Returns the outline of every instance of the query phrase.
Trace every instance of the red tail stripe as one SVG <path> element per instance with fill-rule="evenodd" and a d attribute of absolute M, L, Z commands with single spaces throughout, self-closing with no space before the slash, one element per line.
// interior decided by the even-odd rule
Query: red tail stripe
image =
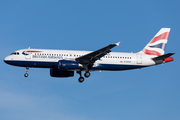
<path fill-rule="evenodd" d="M 153 43 L 161 39 L 166 39 L 167 41 L 169 34 L 169 32 L 165 32 L 160 35 L 153 38 L 150 42 L 151 43 Z"/>
<path fill-rule="evenodd" d="M 150 55 L 154 55 L 161 56 L 161 53 L 157 52 L 158 51 L 144 49 L 142 51 L 146 54 Z"/>

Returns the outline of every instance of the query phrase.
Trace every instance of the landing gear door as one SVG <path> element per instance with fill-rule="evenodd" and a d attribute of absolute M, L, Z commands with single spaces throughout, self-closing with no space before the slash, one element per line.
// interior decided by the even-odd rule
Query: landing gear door
<path fill-rule="evenodd" d="M 141 54 L 137 54 L 137 64 L 142 64 L 142 55 Z"/>

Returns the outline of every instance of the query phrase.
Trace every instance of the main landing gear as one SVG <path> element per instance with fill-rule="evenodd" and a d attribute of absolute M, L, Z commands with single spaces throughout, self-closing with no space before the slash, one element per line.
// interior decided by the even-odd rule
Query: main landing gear
<path fill-rule="evenodd" d="M 80 76 L 78 80 L 81 84 L 84 80 L 84 77 L 82 77 L 81 71 L 77 71 L 77 72 Z M 87 78 L 90 76 L 90 72 L 87 72 L 83 75 Z"/>
<path fill-rule="evenodd" d="M 28 77 L 28 73 L 29 69 L 30 68 L 26 67 L 26 73 L 23 75 L 26 77 Z"/>
<path fill-rule="evenodd" d="M 87 78 L 90 76 L 90 72 L 87 72 L 83 75 Z"/>

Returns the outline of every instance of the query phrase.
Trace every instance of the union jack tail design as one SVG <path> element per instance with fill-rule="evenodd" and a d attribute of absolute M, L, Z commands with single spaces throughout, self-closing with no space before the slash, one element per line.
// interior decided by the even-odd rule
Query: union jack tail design
<path fill-rule="evenodd" d="M 139 52 L 142 53 L 149 55 L 154 55 L 159 56 L 164 55 L 165 49 L 167 42 L 170 31 L 170 28 L 161 28 L 160 30 L 152 39 L 145 47 L 142 51 Z"/>

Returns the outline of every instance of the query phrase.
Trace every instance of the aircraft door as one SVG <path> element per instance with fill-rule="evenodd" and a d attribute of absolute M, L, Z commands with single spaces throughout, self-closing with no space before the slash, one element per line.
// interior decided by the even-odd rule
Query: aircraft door
<path fill-rule="evenodd" d="M 25 59 L 31 59 L 31 53 L 29 52 L 25 55 Z"/>
<path fill-rule="evenodd" d="M 141 54 L 137 54 L 137 64 L 142 64 L 142 55 Z"/>

